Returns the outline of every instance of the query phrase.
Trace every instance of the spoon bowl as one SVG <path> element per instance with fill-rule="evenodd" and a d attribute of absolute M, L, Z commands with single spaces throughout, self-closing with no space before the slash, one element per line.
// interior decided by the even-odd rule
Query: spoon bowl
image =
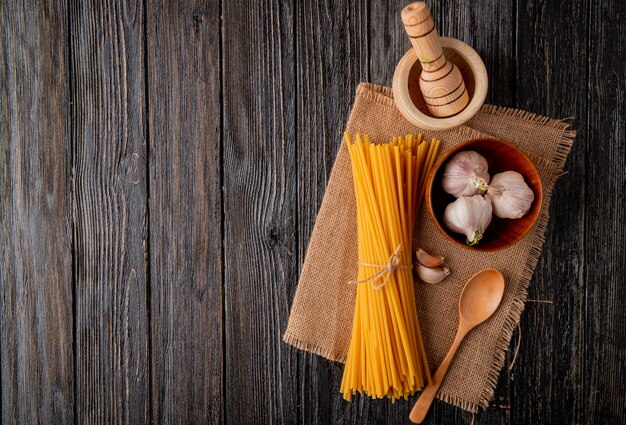
<path fill-rule="evenodd" d="M 485 269 L 472 276 L 463 288 L 459 301 L 459 316 L 462 321 L 473 327 L 487 320 L 497 309 L 502 299 L 504 292 L 504 278 L 500 272 L 494 269 Z"/>
<path fill-rule="evenodd" d="M 459 301 L 459 323 L 456 335 L 449 350 L 433 376 L 430 384 L 425 387 L 409 415 L 410 420 L 415 423 L 422 423 L 442 383 L 451 362 L 457 350 L 467 333 L 493 315 L 502 301 L 504 290 L 504 278 L 500 272 L 490 268 L 481 271 L 472 276 L 465 285 L 461 293 Z"/>

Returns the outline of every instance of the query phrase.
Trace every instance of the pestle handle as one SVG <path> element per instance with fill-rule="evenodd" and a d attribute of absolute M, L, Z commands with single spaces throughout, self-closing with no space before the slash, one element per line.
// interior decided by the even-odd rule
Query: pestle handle
<path fill-rule="evenodd" d="M 429 111 L 434 117 L 443 118 L 453 116 L 465 108 L 469 102 L 469 96 L 461 73 L 455 64 L 447 60 L 442 49 L 433 18 L 427 5 L 423 2 L 416 2 L 408 5 L 401 12 L 402 21 L 419 60 L 421 64 L 422 70 L 419 81 L 420 90 Z"/>
<path fill-rule="evenodd" d="M 419 60 L 420 60 L 423 70 L 432 71 L 443 67 L 447 61 L 443 53 L 433 18 L 427 5 L 423 2 L 417 2 L 407 5 L 401 12 L 401 16 L 404 26 Z"/>

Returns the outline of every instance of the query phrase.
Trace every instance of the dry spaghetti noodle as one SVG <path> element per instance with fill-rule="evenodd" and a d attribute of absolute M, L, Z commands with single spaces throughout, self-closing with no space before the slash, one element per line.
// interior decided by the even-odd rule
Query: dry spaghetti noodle
<path fill-rule="evenodd" d="M 431 142 L 423 141 L 421 136 L 394 137 L 391 143 L 381 144 L 371 143 L 367 135 L 363 138 L 358 134 L 354 144 L 346 132 L 345 139 L 350 154 L 357 204 L 358 260 L 357 292 L 351 340 L 341 385 L 342 396 L 349 401 L 356 392 L 362 392 L 373 398 L 389 397 L 393 400 L 408 396 L 421 388 L 431 379 L 417 317 L 411 265 L 411 242 L 414 225 L 424 192 L 424 182 L 439 150 L 439 141 L 435 139 Z"/>

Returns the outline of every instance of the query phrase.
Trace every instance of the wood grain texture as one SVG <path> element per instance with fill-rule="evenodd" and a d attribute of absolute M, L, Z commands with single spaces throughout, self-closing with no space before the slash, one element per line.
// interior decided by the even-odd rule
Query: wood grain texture
<path fill-rule="evenodd" d="M 517 47 L 516 18 L 515 1 L 511 0 L 494 2 L 483 0 L 464 2 L 444 0 L 439 3 L 438 24 L 439 35 L 457 38 L 469 44 L 481 57 L 487 69 L 489 84 L 486 102 L 506 106 L 513 105 L 515 100 L 515 72 L 516 68 L 515 57 Z M 506 376 L 507 364 L 505 364 L 490 408 L 476 417 L 480 424 L 505 423 L 510 422 L 510 377 Z M 437 406 L 449 412 L 449 407 L 439 402 Z"/>
<path fill-rule="evenodd" d="M 469 2 L 463 2 L 443 0 L 438 3 L 438 13 L 431 12 L 436 16 L 439 34 L 443 36 L 458 38 L 468 44 L 476 51 L 483 61 L 487 70 L 489 85 L 485 102 L 507 106 L 515 103 L 515 53 L 517 48 L 515 8 L 515 2 L 511 0 L 493 2 L 480 0 Z M 506 375 L 507 364 L 505 364 L 496 390 L 492 404 L 486 412 L 478 415 L 476 419 L 481 423 L 506 423 L 510 421 L 510 379 Z M 438 401 L 434 407 L 442 410 L 441 414 L 449 423 L 459 422 L 458 416 L 452 416 L 454 409 Z"/>
<path fill-rule="evenodd" d="M 67 39 L 67 17 L 64 3 L 17 4 L 3 1 L 0 5 L 0 367 L 0 422 L 8 424 L 68 424 L 74 422 L 72 275 L 70 130 L 69 125 L 69 81 Z"/>
<path fill-rule="evenodd" d="M 184 3 L 147 1 L 149 132 L 150 276 L 151 288 L 152 420 L 156 423 L 222 423 L 225 401 L 223 397 L 222 304 L 222 249 L 220 172 L 221 168 L 220 53 L 220 7 L 217 1 Z"/>
<path fill-rule="evenodd" d="M 439 15 L 432 14 L 438 19 L 437 26 L 440 35 L 459 39 L 468 44 L 479 54 L 486 66 L 489 80 L 489 88 L 486 103 L 490 103 L 505 106 L 513 106 L 515 91 L 516 49 L 518 41 L 516 37 L 516 13 L 514 0 L 495 1 L 483 0 L 467 1 L 443 0 L 439 2 Z"/>
<path fill-rule="evenodd" d="M 419 79 L 420 90 L 430 113 L 436 117 L 449 117 L 458 113 L 466 107 L 469 101 L 469 97 L 465 86 L 464 79 L 459 69 L 453 62 L 449 62 L 444 54 L 434 21 L 427 6 L 424 2 L 414 2 L 403 8 L 401 15 L 404 26 L 418 60 L 422 69 Z"/>
<path fill-rule="evenodd" d="M 586 175 L 592 177 L 586 179 L 584 236 L 584 278 L 586 285 L 584 332 L 585 353 L 582 408 L 585 423 L 592 424 L 626 423 L 625 393 L 626 383 L 626 288 L 624 274 L 626 263 L 626 175 L 624 166 L 626 158 L 626 111 L 624 83 L 626 79 L 624 60 L 626 56 L 626 33 L 624 29 L 626 6 L 622 1 L 591 2 L 589 14 L 589 42 L 588 81 L 588 105 L 587 118 L 588 142 L 586 148 Z"/>
<path fill-rule="evenodd" d="M 371 82 L 391 87 L 395 67 L 404 54 L 412 48 L 401 19 L 401 10 L 407 5 L 409 1 L 399 0 L 384 2 L 370 2 L 368 11 L 369 15 L 367 33 L 367 42 L 369 47 L 368 68 Z M 448 34 L 442 32 L 439 20 L 440 7 L 441 1 L 433 1 L 427 3 L 437 26 L 439 36 L 447 36 Z"/>
<path fill-rule="evenodd" d="M 71 28 L 72 107 L 71 111 L 74 169 L 74 220 L 76 296 L 76 422 L 81 423 L 146 423 L 149 419 L 149 371 L 146 261 L 147 235 L 146 126 L 144 72 L 143 5 L 141 1 L 118 3 L 93 1 L 70 3 L 69 17 Z"/>
<path fill-rule="evenodd" d="M 368 70 L 368 1 L 297 1 L 295 41 L 297 70 L 296 151 L 298 190 L 297 197 L 298 208 L 296 260 L 294 277 L 288 284 L 288 302 L 293 301 L 299 270 L 303 263 L 310 236 L 342 137 L 358 83 L 369 79 Z M 370 417 L 382 418 L 390 410 L 381 403 L 359 402 L 347 403 L 342 399 L 339 389 L 344 365 L 327 361 L 317 356 L 295 350 L 296 356 L 298 423 L 363 423 Z"/>
<path fill-rule="evenodd" d="M 585 165 L 585 151 L 590 139 L 586 122 L 588 89 L 582 82 L 587 80 L 588 74 L 586 61 L 588 41 L 587 35 L 588 21 L 587 3 L 583 0 L 570 2 L 566 8 L 550 2 L 543 3 L 522 1 L 517 4 L 518 28 L 516 85 L 516 106 L 529 111 L 553 117 L 576 117 L 573 124 L 578 133 L 566 167 L 566 173 L 555 185 L 550 211 L 551 215 L 542 255 L 529 288 L 529 299 L 551 300 L 554 304 L 528 302 L 521 323 L 522 342 L 518 358 L 512 373 L 512 421 L 532 423 L 586 423 L 583 415 L 582 404 L 585 397 L 583 386 L 588 377 L 584 369 L 585 348 L 584 313 L 586 285 L 584 275 L 585 217 L 586 213 L 588 182 L 592 182 Z M 528 395 L 530 387 L 535 389 L 532 397 Z"/>
<path fill-rule="evenodd" d="M 401 19 L 410 42 L 424 72 L 430 73 L 443 68 L 447 61 L 440 44 L 435 22 L 426 3 L 422 2 L 414 2 L 404 7 L 400 13 Z"/>
<path fill-rule="evenodd" d="M 296 377 L 296 352 L 282 342 L 282 333 L 286 327 L 293 285 L 297 278 L 296 249 L 296 224 L 298 220 L 296 205 L 297 181 L 295 155 L 299 139 L 295 130 L 295 104 L 294 11 L 292 2 L 225 2 L 223 12 L 223 43 L 224 157 L 224 263 L 225 295 L 228 314 L 225 319 L 226 347 L 225 381 L 226 419 L 229 423 L 295 423 L 299 407 L 295 396 L 299 381 Z M 241 31 L 250 27 L 253 31 Z"/>
<path fill-rule="evenodd" d="M 396 63 L 411 46 L 399 16 L 407 1 L 181 1 L 83 2 L 65 1 L 36 3 L 0 2 L 0 423 L 138 423 L 406 423 L 414 398 L 393 404 L 361 398 L 347 404 L 338 392 L 343 366 L 292 348 L 281 342 L 299 271 L 359 80 L 390 86 Z M 503 369 L 493 402 L 474 424 L 562 423 L 618 424 L 624 422 L 625 290 L 622 276 L 626 259 L 624 186 L 625 130 L 623 2 L 575 0 L 566 5 L 532 0 L 428 1 L 440 35 L 456 37 L 472 46 L 484 59 L 490 82 L 487 102 L 516 107 L 558 118 L 571 117 L 578 134 L 563 176 L 554 188 L 550 223 L 543 252 L 528 293 L 531 300 L 551 300 L 554 304 L 528 302 L 521 324 L 521 349 L 512 370 Z M 473 415 L 436 401 L 426 423 L 472 423 Z"/>

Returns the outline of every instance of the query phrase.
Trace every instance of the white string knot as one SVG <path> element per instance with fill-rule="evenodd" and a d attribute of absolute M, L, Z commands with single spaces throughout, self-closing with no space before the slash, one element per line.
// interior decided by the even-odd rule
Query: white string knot
<path fill-rule="evenodd" d="M 372 288 L 375 290 L 380 290 L 387 284 L 393 272 L 394 272 L 398 269 L 412 269 L 411 264 L 409 266 L 402 264 L 401 260 L 398 255 L 401 250 L 401 244 L 399 244 L 395 251 L 390 256 L 387 264 L 375 264 L 358 262 L 358 265 L 378 268 L 382 269 L 369 277 L 361 280 L 351 281 L 348 283 L 353 284 L 364 283 L 372 281 Z M 383 279 L 380 283 L 376 284 L 379 279 Z"/>

